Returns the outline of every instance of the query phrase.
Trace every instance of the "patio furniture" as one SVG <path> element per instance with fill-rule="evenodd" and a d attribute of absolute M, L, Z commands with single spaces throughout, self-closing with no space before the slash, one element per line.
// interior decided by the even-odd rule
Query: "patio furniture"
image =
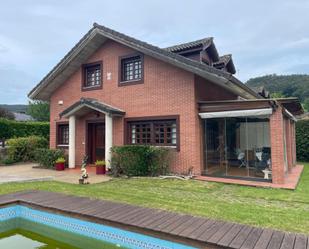
<path fill-rule="evenodd" d="M 271 174 L 272 176 L 272 171 L 267 168 L 261 171 L 264 173 L 264 179 L 270 179 Z"/>
<path fill-rule="evenodd" d="M 239 151 L 237 157 L 237 158 L 240 163 L 240 164 L 239 168 L 243 167 L 247 167 L 247 162 L 245 158 L 245 153 L 241 151 Z"/>

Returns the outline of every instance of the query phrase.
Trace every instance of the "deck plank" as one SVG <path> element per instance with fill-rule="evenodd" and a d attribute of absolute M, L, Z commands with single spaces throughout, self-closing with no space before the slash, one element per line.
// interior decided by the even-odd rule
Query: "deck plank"
<path fill-rule="evenodd" d="M 207 219 L 199 219 L 195 222 L 189 227 L 188 227 L 185 229 L 178 235 L 183 236 L 187 237 L 200 227 L 209 220 Z"/>
<path fill-rule="evenodd" d="M 247 238 L 250 233 L 254 228 L 253 228 L 249 226 L 244 226 L 234 239 L 232 241 L 229 246 L 233 248 L 241 248 L 241 247 Z"/>
<path fill-rule="evenodd" d="M 287 233 L 286 232 L 282 242 L 280 249 L 289 249 L 294 247 L 295 238 L 295 234 Z"/>
<path fill-rule="evenodd" d="M 271 239 L 267 248 L 268 249 L 280 249 L 284 236 L 284 232 L 274 231 Z"/>
<path fill-rule="evenodd" d="M 272 235 L 274 231 L 269 229 L 264 229 L 254 248 L 255 249 L 266 249 L 271 239 Z"/>
<path fill-rule="evenodd" d="M 307 243 L 308 239 L 305 235 L 301 234 L 297 234 L 295 238 L 295 240 L 294 249 L 306 249 L 307 247 Z"/>
<path fill-rule="evenodd" d="M 224 225 L 220 227 L 220 229 L 211 236 L 208 240 L 208 242 L 212 243 L 217 244 L 220 239 L 232 228 L 234 224 L 232 223 L 225 223 Z"/>
<path fill-rule="evenodd" d="M 234 224 L 232 228 L 219 240 L 217 244 L 221 246 L 227 247 L 237 235 L 241 230 L 244 226 L 245 225 L 235 224 Z"/>
<path fill-rule="evenodd" d="M 253 228 L 252 230 L 246 239 L 241 247 L 241 249 L 253 249 L 259 238 L 263 231 L 263 229 L 257 228 Z"/>

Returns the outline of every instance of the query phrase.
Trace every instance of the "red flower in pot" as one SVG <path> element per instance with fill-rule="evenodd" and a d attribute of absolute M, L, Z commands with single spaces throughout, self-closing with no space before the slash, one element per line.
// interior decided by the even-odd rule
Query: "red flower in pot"
<path fill-rule="evenodd" d="M 103 160 L 98 160 L 95 162 L 96 170 L 96 174 L 106 174 L 106 162 Z"/>
<path fill-rule="evenodd" d="M 65 168 L 65 158 L 61 157 L 57 159 L 55 163 L 55 169 L 58 171 L 63 171 Z"/>

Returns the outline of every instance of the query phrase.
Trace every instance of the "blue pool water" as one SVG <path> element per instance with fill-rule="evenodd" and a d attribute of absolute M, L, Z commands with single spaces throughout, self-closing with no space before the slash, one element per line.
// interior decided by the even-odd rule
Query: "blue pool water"
<path fill-rule="evenodd" d="M 5 207 L 0 209 L 0 244 L 3 243 L 21 243 L 22 239 L 27 243 L 25 239 L 30 232 L 50 238 L 52 240 L 59 241 L 68 245 L 72 245 L 72 247 L 59 246 L 43 248 L 89 248 L 93 249 L 100 248 L 120 248 L 143 249 L 194 249 L 194 247 L 189 246 L 153 237 L 113 227 L 62 215 L 38 210 L 20 205 L 14 205 Z M 36 239 L 35 242 L 37 243 L 42 240 Z M 19 233 L 17 230 L 24 231 Z M 40 247 L 31 247 L 35 249 Z"/>

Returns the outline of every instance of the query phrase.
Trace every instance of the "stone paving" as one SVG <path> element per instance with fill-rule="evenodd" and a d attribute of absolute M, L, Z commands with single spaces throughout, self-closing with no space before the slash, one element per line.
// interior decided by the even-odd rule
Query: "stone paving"
<path fill-rule="evenodd" d="M 65 169 L 65 171 L 57 171 L 49 169 L 35 168 L 38 165 L 34 163 L 22 163 L 24 164 L 19 164 L 7 166 L 0 166 L 0 183 L 16 182 L 35 181 L 44 181 L 51 180 L 63 182 L 70 183 L 78 184 L 78 180 L 81 174 L 80 168 L 72 169 Z M 107 181 L 111 179 L 111 178 L 105 175 L 96 175 L 95 171 L 95 167 L 88 167 L 87 169 L 89 176 L 89 183 L 98 183 Z"/>

